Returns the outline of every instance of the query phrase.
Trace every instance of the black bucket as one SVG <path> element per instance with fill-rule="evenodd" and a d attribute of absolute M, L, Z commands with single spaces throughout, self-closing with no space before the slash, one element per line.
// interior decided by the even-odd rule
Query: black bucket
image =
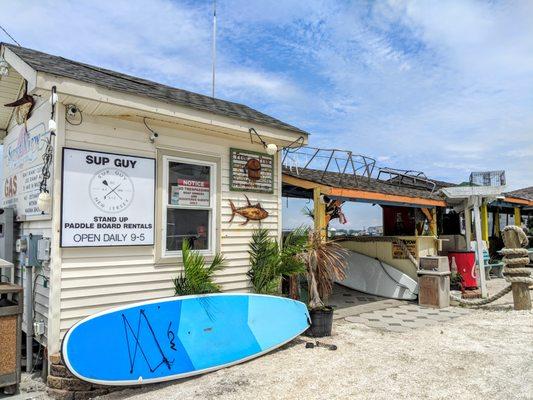
<path fill-rule="evenodd" d="M 331 336 L 333 319 L 333 308 L 328 306 L 323 308 L 310 311 L 311 325 L 305 333 L 305 335 L 312 337 L 318 337 Z"/>

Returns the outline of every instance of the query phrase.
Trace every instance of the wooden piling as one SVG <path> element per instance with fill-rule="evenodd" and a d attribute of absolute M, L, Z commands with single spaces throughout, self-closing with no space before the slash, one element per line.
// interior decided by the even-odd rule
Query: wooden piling
<path fill-rule="evenodd" d="M 531 298 L 529 288 L 529 283 L 524 280 L 523 282 L 513 281 L 513 277 L 528 277 L 529 273 L 525 274 L 508 274 L 511 282 L 514 306 L 514 310 L 531 310 L 532 308 Z M 507 249 L 517 251 L 514 257 L 515 259 L 519 257 L 524 259 L 524 263 L 516 264 L 507 266 L 511 272 L 515 268 L 525 269 L 527 262 L 527 251 L 525 251 L 525 258 L 520 254 L 518 254 L 518 251 L 523 249 L 523 244 L 521 239 L 516 231 L 510 227 L 505 227 L 502 233 L 505 246 L 504 252 Z M 514 258 L 510 255 L 505 255 L 510 261 Z"/>

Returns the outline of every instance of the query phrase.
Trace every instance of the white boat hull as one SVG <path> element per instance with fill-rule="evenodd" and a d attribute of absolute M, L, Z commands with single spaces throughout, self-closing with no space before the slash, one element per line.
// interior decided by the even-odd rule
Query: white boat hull
<path fill-rule="evenodd" d="M 405 300 L 416 300 L 418 293 L 418 283 L 410 277 L 392 266 L 379 260 L 350 250 L 347 256 L 348 266 L 346 270 L 346 278 L 338 283 L 349 288 L 369 294 L 389 298 Z"/>

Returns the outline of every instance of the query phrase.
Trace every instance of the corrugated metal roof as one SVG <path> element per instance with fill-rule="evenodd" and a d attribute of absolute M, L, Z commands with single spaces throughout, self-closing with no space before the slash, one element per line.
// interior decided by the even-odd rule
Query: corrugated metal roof
<path fill-rule="evenodd" d="M 81 81 L 125 93 L 142 96 L 219 115 L 238 119 L 257 124 L 307 135 L 305 131 L 244 105 L 199 94 L 113 71 L 70 60 L 65 58 L 22 47 L 4 43 L 0 44 L 7 47 L 25 62 L 37 71 Z"/>

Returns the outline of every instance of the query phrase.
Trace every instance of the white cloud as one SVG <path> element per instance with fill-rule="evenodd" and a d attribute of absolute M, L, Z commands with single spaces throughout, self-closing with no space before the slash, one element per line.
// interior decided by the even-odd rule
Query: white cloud
<path fill-rule="evenodd" d="M 312 132 L 311 145 L 348 149 L 377 157 L 379 162 L 398 168 L 424 170 L 428 176 L 453 181 L 464 181 L 472 170 L 506 169 L 511 188 L 530 186 L 533 182 L 533 1 L 419 1 L 343 2 L 286 0 L 282 2 L 271 0 L 259 1 L 227 0 L 219 3 L 218 18 L 217 95 L 244 103 Z M 38 1 L 1 1 L 4 24 L 23 45 L 208 94 L 211 88 L 211 2 L 175 2 L 167 0 L 62 2 L 50 0 Z"/>

